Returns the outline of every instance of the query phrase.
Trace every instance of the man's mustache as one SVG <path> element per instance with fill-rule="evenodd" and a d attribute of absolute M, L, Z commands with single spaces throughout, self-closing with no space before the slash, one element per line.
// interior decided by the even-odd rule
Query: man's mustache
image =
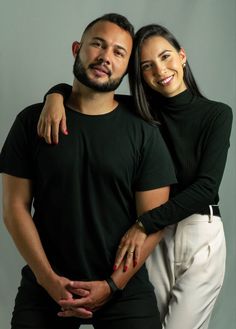
<path fill-rule="evenodd" d="M 101 59 L 102 60 L 99 60 L 90 64 L 89 67 L 90 68 L 95 69 L 93 68 L 97 69 L 95 68 L 99 69 L 105 73 L 110 77 L 112 75 L 112 71 L 108 68 L 105 62 Z"/>

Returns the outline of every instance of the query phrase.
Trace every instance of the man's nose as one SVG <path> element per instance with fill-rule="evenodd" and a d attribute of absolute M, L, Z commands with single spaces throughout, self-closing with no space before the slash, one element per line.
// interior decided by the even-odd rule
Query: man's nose
<path fill-rule="evenodd" d="M 109 47 L 101 49 L 101 51 L 98 58 L 101 62 L 105 62 L 106 64 L 110 64 L 111 62 L 111 49 Z"/>

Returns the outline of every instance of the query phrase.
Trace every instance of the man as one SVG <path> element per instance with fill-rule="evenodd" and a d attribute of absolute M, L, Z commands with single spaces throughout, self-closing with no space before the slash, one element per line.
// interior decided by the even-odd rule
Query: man
<path fill-rule="evenodd" d="M 5 223 L 18 249 L 27 263 L 22 272 L 22 280 L 16 299 L 12 322 L 12 329 L 27 328 L 77 328 L 83 323 L 92 323 L 95 328 L 161 328 L 160 321 L 152 285 L 149 282 L 145 266 L 141 266 L 161 237 L 161 233 L 147 236 L 143 232 L 144 245 L 138 263 L 124 271 L 122 266 L 112 274 L 112 266 L 120 239 L 130 226 L 135 223 L 136 207 L 139 214 L 167 201 L 169 193 L 169 185 L 175 182 L 174 171 L 164 143 L 161 138 L 158 129 L 152 127 L 134 115 L 123 105 L 114 99 L 114 91 L 118 86 L 126 72 L 132 47 L 133 28 L 125 17 L 115 14 L 108 14 L 97 19 L 88 25 L 82 36 L 81 42 L 73 42 L 72 49 L 75 59 L 73 88 L 67 103 L 67 123 L 71 134 L 62 137 L 58 145 L 52 147 L 37 137 L 36 126 L 43 104 L 33 105 L 22 111 L 16 118 L 2 150 L 0 161 L 0 168 L 3 173 L 3 199 Z M 131 259 L 133 251 L 130 247 L 126 257 Z M 30 215 L 32 202 L 34 206 L 34 216 Z"/>

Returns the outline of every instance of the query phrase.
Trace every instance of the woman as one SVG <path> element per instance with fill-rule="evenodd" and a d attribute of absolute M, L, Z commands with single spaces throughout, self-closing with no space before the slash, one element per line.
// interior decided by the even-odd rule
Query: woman
<path fill-rule="evenodd" d="M 199 90 L 188 64 L 185 52 L 176 39 L 167 29 L 159 25 L 149 25 L 142 28 L 136 33 L 129 74 L 131 90 L 138 113 L 146 120 L 153 123 L 158 122 L 162 133 L 173 159 L 179 184 L 173 187 L 170 200 L 163 205 L 139 217 L 137 223 L 125 235 L 122 239 L 118 249 L 114 269 L 118 267 L 122 259 L 126 257 L 127 250 L 134 250 L 134 262 L 137 261 L 135 251 L 138 245 L 140 230 L 138 226 L 142 228 L 147 235 L 165 228 L 165 236 L 148 260 L 147 264 L 151 280 L 156 288 L 157 299 L 164 329 L 183 329 L 208 328 L 210 317 L 217 297 L 222 286 L 225 268 L 225 260 L 226 254 L 224 232 L 219 210 L 217 205 L 219 200 L 218 192 L 226 161 L 232 122 L 232 111 L 227 105 L 206 99 Z M 45 135 L 50 132 L 41 119 L 38 130 Z M 65 132 L 65 120 L 62 126 Z M 48 112 L 53 111 L 49 105 Z"/>

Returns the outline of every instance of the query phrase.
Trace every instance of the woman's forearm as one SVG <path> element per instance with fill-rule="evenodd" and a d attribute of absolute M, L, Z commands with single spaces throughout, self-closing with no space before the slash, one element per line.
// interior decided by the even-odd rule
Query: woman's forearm
<path fill-rule="evenodd" d="M 159 232 L 149 235 L 146 239 L 141 250 L 140 258 L 138 263 L 134 266 L 129 267 L 126 272 L 125 270 L 124 272 L 124 262 L 122 262 L 118 269 L 112 273 L 111 277 L 119 288 L 123 289 L 129 281 L 134 275 L 143 265 L 148 257 L 152 252 L 155 248 L 162 238 L 164 234 L 164 231 L 159 231 Z"/>

